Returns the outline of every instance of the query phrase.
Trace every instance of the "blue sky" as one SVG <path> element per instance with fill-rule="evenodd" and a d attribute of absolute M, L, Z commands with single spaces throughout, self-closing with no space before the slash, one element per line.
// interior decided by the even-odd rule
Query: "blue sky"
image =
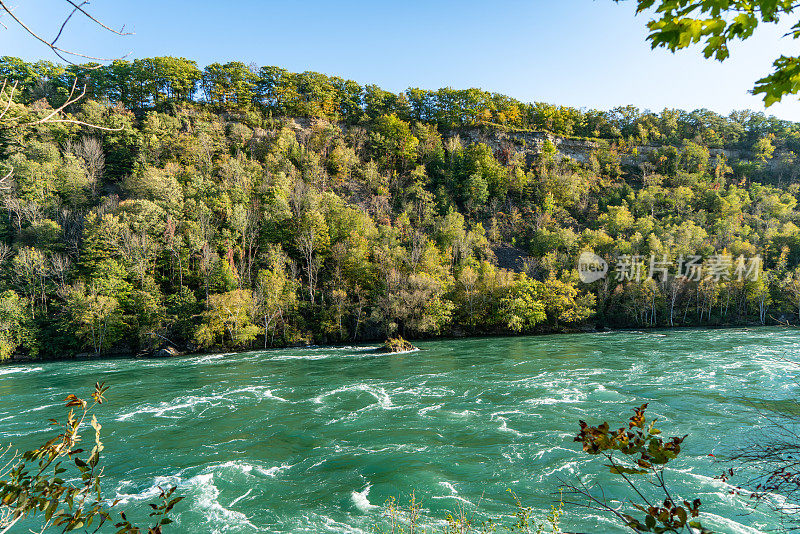
<path fill-rule="evenodd" d="M 541 101 L 578 107 L 606 109 L 629 104 L 658 111 L 666 107 L 688 109 L 708 108 L 724 114 L 734 109 L 765 110 L 759 98 L 747 93 L 756 79 L 769 72 L 771 63 L 779 53 L 796 54 L 796 42 L 781 38 L 782 28 L 766 27 L 748 42 L 732 48 L 732 58 L 723 63 L 703 59 L 698 49 L 675 54 L 660 50 L 652 51 L 646 41 L 645 16 L 634 17 L 635 4 L 630 0 L 618 4 L 608 0 L 579 0 L 409 1 L 404 2 L 231 0 L 215 2 L 179 0 L 94 0 L 88 8 L 111 26 L 127 25 L 137 35 L 123 38 L 110 36 L 77 20 L 62 43 L 94 55 L 142 57 L 171 54 L 196 60 L 201 66 L 216 61 L 239 60 L 260 65 L 276 65 L 295 71 L 312 70 L 375 84 L 395 92 L 406 88 L 473 87 L 504 93 L 525 101 Z M 64 0 L 11 0 L 18 15 L 46 35 L 56 35 L 56 16 L 66 12 Z M 54 58 L 48 49 L 28 38 L 6 18 L 9 30 L 0 29 L 0 54 L 30 59 Z M 800 121 L 800 100 L 787 98 L 765 111 L 785 119 Z"/>

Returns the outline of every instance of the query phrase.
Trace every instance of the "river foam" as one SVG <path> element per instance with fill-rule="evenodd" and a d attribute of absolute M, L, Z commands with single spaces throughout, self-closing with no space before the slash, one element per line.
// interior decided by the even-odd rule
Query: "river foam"
<path fill-rule="evenodd" d="M 744 517 L 750 498 L 730 493 L 732 486 L 713 477 L 722 470 L 707 454 L 720 456 L 768 422 L 761 414 L 747 411 L 753 403 L 765 403 L 773 415 L 787 412 L 786 402 L 795 398 L 800 332 L 769 329 L 748 331 L 689 331 L 597 334 L 424 342 L 424 352 L 412 357 L 378 357 L 366 347 L 288 349 L 146 361 L 61 362 L 0 368 L 3 389 L 0 436 L 27 443 L 46 436 L 45 420 L 67 393 L 104 375 L 112 387 L 98 414 L 106 436 L 106 484 L 136 516 L 148 517 L 146 504 L 158 496 L 159 488 L 176 485 L 185 498 L 175 510 L 175 532 L 274 532 L 352 534 L 371 532 L 384 515 L 387 497 L 407 507 L 407 495 L 414 491 L 422 504 L 421 523 L 436 529 L 447 512 L 465 506 L 479 518 L 508 519 L 515 506 L 506 489 L 513 489 L 539 520 L 551 509 L 561 480 L 599 482 L 612 498 L 624 501 L 627 494 L 598 459 L 584 454 L 573 440 L 578 422 L 624 424 L 634 407 L 649 402 L 648 412 L 667 436 L 688 434 L 680 460 L 666 472 L 674 492 L 685 498 L 701 497 L 709 523 L 720 534 L 768 532 L 778 520 L 766 507 Z M 569 531 L 624 533 L 612 519 L 568 508 L 561 524 Z"/>

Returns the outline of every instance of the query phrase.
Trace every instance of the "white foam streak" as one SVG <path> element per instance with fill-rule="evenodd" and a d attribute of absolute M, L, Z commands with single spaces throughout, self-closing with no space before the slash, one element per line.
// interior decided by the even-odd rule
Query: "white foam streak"
<path fill-rule="evenodd" d="M 13 368 L 0 369 L 0 376 L 2 376 L 17 373 L 28 373 L 41 371 L 44 370 L 40 367 L 31 367 L 33 368 L 25 367 L 11 367 Z"/>
<path fill-rule="evenodd" d="M 227 532 L 240 532 L 242 528 L 248 528 L 258 532 L 258 529 L 245 514 L 231 509 L 237 503 L 249 495 L 251 490 L 236 499 L 226 508 L 219 503 L 220 492 L 215 483 L 215 470 L 221 467 L 233 466 L 242 467 L 245 472 L 249 471 L 246 464 L 238 465 L 233 462 L 206 468 L 203 473 L 184 480 L 181 473 L 171 476 L 156 477 L 151 486 L 138 493 L 131 494 L 122 492 L 126 487 L 131 485 L 130 481 L 122 481 L 117 489 L 117 498 L 123 504 L 133 501 L 149 501 L 157 498 L 163 488 L 177 486 L 181 494 L 187 497 L 185 502 L 189 502 L 192 510 L 201 514 L 207 524 L 208 532 L 215 534 L 223 534 Z"/>
<path fill-rule="evenodd" d="M 343 393 L 356 392 L 360 391 L 365 392 L 375 397 L 378 405 L 382 408 L 388 410 L 397 408 L 393 404 L 391 398 L 383 387 L 376 387 L 366 384 L 357 384 L 355 385 L 342 387 L 324 393 L 312 399 L 312 402 L 319 404 L 324 404 L 327 398 L 333 396 Z"/>
<path fill-rule="evenodd" d="M 429 406 L 422 408 L 418 411 L 418 415 L 421 416 L 425 416 L 428 412 L 438 410 L 444 405 L 440 404 L 436 404 L 438 405 Z"/>
<path fill-rule="evenodd" d="M 244 474 L 252 475 L 253 472 L 257 473 L 261 475 L 273 478 L 277 477 L 281 473 L 289 469 L 294 466 L 285 463 L 280 465 L 266 468 L 262 466 L 239 461 L 230 461 L 210 466 L 204 469 L 204 473 L 209 472 L 217 472 L 221 469 L 227 469 L 236 470 Z"/>
<path fill-rule="evenodd" d="M 716 530 L 718 528 L 723 528 L 728 532 L 734 532 L 738 534 L 765 534 L 764 531 L 750 527 L 736 521 L 711 513 L 705 512 L 701 514 L 701 519 L 704 527 L 708 526 Z"/>
<path fill-rule="evenodd" d="M 214 476 L 211 472 L 210 474 L 199 475 L 193 478 L 194 486 L 200 491 L 196 501 L 196 509 L 204 513 L 206 521 L 214 528 L 213 533 L 223 533 L 233 530 L 237 530 L 244 526 L 252 528 L 254 530 L 258 530 L 256 526 L 251 523 L 245 514 L 223 507 L 219 502 L 220 491 L 214 484 Z"/>
<path fill-rule="evenodd" d="M 353 491 L 351 497 L 355 506 L 363 513 L 367 513 L 373 509 L 377 508 L 379 506 L 373 505 L 369 502 L 368 495 L 371 489 L 371 485 L 367 485 L 361 492 Z"/>
<path fill-rule="evenodd" d="M 248 496 L 252 493 L 252 488 L 246 492 L 246 493 L 232 501 L 229 506 L 232 507 L 236 505 L 239 502 Z"/>
<path fill-rule="evenodd" d="M 198 413 L 202 414 L 208 409 L 222 405 L 235 406 L 237 401 L 236 396 L 240 397 L 246 394 L 255 398 L 276 400 L 282 402 L 291 402 L 286 399 L 274 394 L 272 390 L 264 386 L 251 386 L 232 390 L 221 393 L 202 396 L 198 395 L 193 395 L 178 397 L 169 402 L 163 402 L 157 405 L 144 405 L 138 409 L 123 414 L 118 417 L 117 421 L 126 421 L 138 415 L 145 414 L 150 414 L 155 417 L 166 418 L 180 418 L 186 415 L 184 411 L 195 413 L 198 407 L 205 407 Z"/>
<path fill-rule="evenodd" d="M 473 505 L 472 502 L 460 496 L 453 484 L 447 481 L 440 481 L 439 484 L 446 488 L 450 491 L 450 495 L 433 496 L 432 499 L 454 499 L 462 502 L 466 504 Z"/>

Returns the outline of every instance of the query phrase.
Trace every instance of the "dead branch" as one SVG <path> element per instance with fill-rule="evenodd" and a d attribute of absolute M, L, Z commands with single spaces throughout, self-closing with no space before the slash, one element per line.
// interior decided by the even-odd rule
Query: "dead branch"
<path fill-rule="evenodd" d="M 0 179 L 0 190 L 10 190 L 11 186 L 8 184 L 8 180 L 13 176 L 14 170 L 13 166 L 10 166 L 10 170 Z"/>
<path fill-rule="evenodd" d="M 51 124 L 64 123 L 75 124 L 100 130 L 107 131 L 121 131 L 123 127 L 115 128 L 110 128 L 80 121 L 75 119 L 62 118 L 61 114 L 67 107 L 76 103 L 85 97 L 87 90 L 85 83 L 80 93 L 76 95 L 78 78 L 75 78 L 69 94 L 65 102 L 61 105 L 54 109 L 44 117 L 34 121 L 18 124 L 17 127 L 22 127 L 39 125 L 47 123 Z M 17 86 L 16 81 L 12 86 L 12 94 L 9 99 L 5 104 L 5 109 L 0 115 L 0 122 L 12 103 L 13 89 Z M 0 89 L 0 96 L 2 91 Z"/>
<path fill-rule="evenodd" d="M 16 80 L 11 86 L 10 94 L 6 103 L 3 109 L 0 113 L 0 119 L 1 121 L 8 111 L 13 101 L 14 93 L 17 87 L 18 82 Z M 2 86 L 0 88 L 0 98 L 5 93 L 5 89 L 7 85 L 7 80 L 3 80 Z"/>
<path fill-rule="evenodd" d="M 112 61 L 112 59 L 93 56 L 60 47 L 57 44 L 70 20 L 78 13 L 104 30 L 120 36 L 132 35 L 132 32 L 126 32 L 124 26 L 119 30 L 113 29 L 88 12 L 84 6 L 88 5 L 88 0 L 84 0 L 79 3 L 74 0 L 64 0 L 71 8 L 70 12 L 61 24 L 59 30 L 54 39 L 49 41 L 18 17 L 5 0 L 0 0 L 0 16 L 6 14 L 12 19 L 31 36 L 48 47 L 60 58 L 69 64 L 77 64 L 64 56 L 70 56 L 98 61 Z M 76 77 L 66 101 L 43 118 L 26 123 L 13 125 L 4 120 L 13 102 L 14 95 L 18 87 L 18 80 L 11 83 L 7 80 L 3 80 L 0 91 L 0 126 L 17 127 L 32 126 L 47 123 L 67 123 L 107 131 L 119 131 L 123 128 L 109 128 L 74 119 L 66 118 L 61 115 L 67 107 L 76 103 L 85 97 L 87 88 L 85 84 L 79 94 L 77 94 L 78 78 Z M 5 181 L 12 175 L 8 174 L 0 180 L 0 189 L 6 188 Z M 6 98 L 6 87 L 10 87 L 9 93 Z M 5 24 L 1 25 L 6 28 Z"/>
<path fill-rule="evenodd" d="M 134 35 L 132 32 L 126 32 L 124 26 L 119 30 L 115 30 L 92 15 L 85 10 L 84 6 L 88 4 L 88 0 L 78 3 L 73 0 L 65 0 L 72 8 L 67 16 L 62 23 L 58 32 L 54 39 L 48 40 L 18 17 L 10 6 L 4 0 L 0 0 L 0 14 L 6 14 L 12 19 L 27 33 L 36 40 L 40 42 L 50 49 L 54 54 L 67 63 L 75 65 L 76 63 L 68 58 L 70 57 L 79 58 L 102 62 L 109 62 L 120 58 L 106 58 L 93 56 L 73 50 L 63 48 L 57 45 L 58 40 L 60 39 L 66 26 L 77 12 L 96 25 L 105 30 L 120 36 Z M 2 24 L 4 28 L 8 27 L 4 24 Z"/>

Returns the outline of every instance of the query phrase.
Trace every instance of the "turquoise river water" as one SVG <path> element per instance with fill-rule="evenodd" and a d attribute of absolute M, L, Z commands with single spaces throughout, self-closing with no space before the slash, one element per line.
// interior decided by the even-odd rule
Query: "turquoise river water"
<path fill-rule="evenodd" d="M 368 347 L 308 348 L 150 360 L 113 360 L 40 363 L 0 367 L 0 441 L 22 449 L 44 442 L 51 432 L 46 419 L 64 415 L 59 401 L 69 392 L 87 395 L 96 380 L 112 385 L 98 415 L 105 432 L 105 490 L 127 507 L 140 511 L 161 485 L 175 484 L 186 498 L 178 507 L 170 532 L 195 533 L 302 532 L 371 533 L 381 524 L 386 499 L 394 495 L 404 502 L 412 489 L 423 502 L 423 519 L 433 530 L 446 512 L 460 506 L 498 517 L 512 512 L 509 487 L 528 505 L 546 512 L 555 501 L 560 479 L 604 482 L 612 493 L 619 487 L 598 459 L 585 456 L 573 442 L 578 420 L 619 422 L 628 418 L 633 407 L 647 401 L 666 435 L 688 434 L 684 454 L 667 473 L 677 492 L 703 499 L 704 521 L 717 532 L 765 533 L 777 524 L 769 510 L 749 512 L 747 497 L 730 495 L 728 486 L 713 477 L 729 466 L 714 462 L 745 441 L 748 432 L 764 424 L 763 417 L 749 408 L 753 402 L 794 398 L 798 392 L 800 330 L 764 329 L 628 332 L 422 342 L 418 352 L 396 355 L 376 355 Z M 608 520 L 568 506 L 561 526 L 578 532 L 624 532 Z"/>

